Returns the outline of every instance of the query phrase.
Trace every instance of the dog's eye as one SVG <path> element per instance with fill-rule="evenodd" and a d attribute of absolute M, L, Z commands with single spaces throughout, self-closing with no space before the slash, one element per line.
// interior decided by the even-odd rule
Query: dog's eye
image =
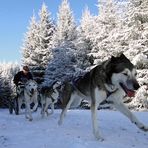
<path fill-rule="evenodd" d="M 128 74 L 127 73 L 123 73 L 123 75 L 128 76 Z"/>
<path fill-rule="evenodd" d="M 136 71 L 135 76 L 137 76 L 137 72 Z"/>

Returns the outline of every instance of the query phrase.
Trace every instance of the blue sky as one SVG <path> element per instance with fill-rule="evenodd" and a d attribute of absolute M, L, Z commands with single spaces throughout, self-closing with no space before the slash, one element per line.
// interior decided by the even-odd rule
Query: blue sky
<path fill-rule="evenodd" d="M 6 61 L 7 62 L 11 61 L 13 62 L 17 61 L 20 62 L 21 57 L 20 48 L 22 44 L 23 39 L 28 27 L 30 18 L 33 14 L 33 9 L 36 15 L 37 15 L 41 8 L 43 1 L 48 7 L 48 9 L 51 13 L 53 18 L 56 19 L 56 15 L 58 11 L 58 7 L 61 3 L 61 0 L 0 0 L 0 62 Z M 96 5 L 98 0 L 69 0 L 71 8 L 73 11 L 76 21 L 80 20 L 83 9 L 84 11 L 85 6 L 88 6 L 92 14 L 97 14 L 98 10 Z"/>

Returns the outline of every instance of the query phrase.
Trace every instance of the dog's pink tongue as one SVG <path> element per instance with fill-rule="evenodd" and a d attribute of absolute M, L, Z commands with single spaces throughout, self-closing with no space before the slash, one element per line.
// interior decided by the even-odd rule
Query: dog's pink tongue
<path fill-rule="evenodd" d="M 130 97 L 134 97 L 135 95 L 135 91 L 127 90 L 127 96 Z"/>

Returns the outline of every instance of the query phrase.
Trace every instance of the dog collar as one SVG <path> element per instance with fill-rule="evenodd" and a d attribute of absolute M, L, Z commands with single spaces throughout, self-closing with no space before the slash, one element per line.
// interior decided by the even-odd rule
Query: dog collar
<path fill-rule="evenodd" d="M 107 97 L 108 97 L 112 94 L 118 90 L 118 88 L 111 84 L 105 84 L 105 87 L 107 91 Z"/>
<path fill-rule="evenodd" d="M 117 87 L 114 86 L 116 85 L 109 84 L 105 84 L 105 88 L 108 90 L 106 91 L 113 92 L 118 89 L 117 88 Z"/>

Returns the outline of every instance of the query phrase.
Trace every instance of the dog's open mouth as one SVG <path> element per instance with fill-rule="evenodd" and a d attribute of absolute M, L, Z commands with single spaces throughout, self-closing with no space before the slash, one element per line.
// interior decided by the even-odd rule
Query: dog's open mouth
<path fill-rule="evenodd" d="M 120 85 L 123 89 L 129 98 L 130 97 L 134 97 L 135 95 L 135 91 L 127 88 L 124 84 L 120 83 Z"/>

